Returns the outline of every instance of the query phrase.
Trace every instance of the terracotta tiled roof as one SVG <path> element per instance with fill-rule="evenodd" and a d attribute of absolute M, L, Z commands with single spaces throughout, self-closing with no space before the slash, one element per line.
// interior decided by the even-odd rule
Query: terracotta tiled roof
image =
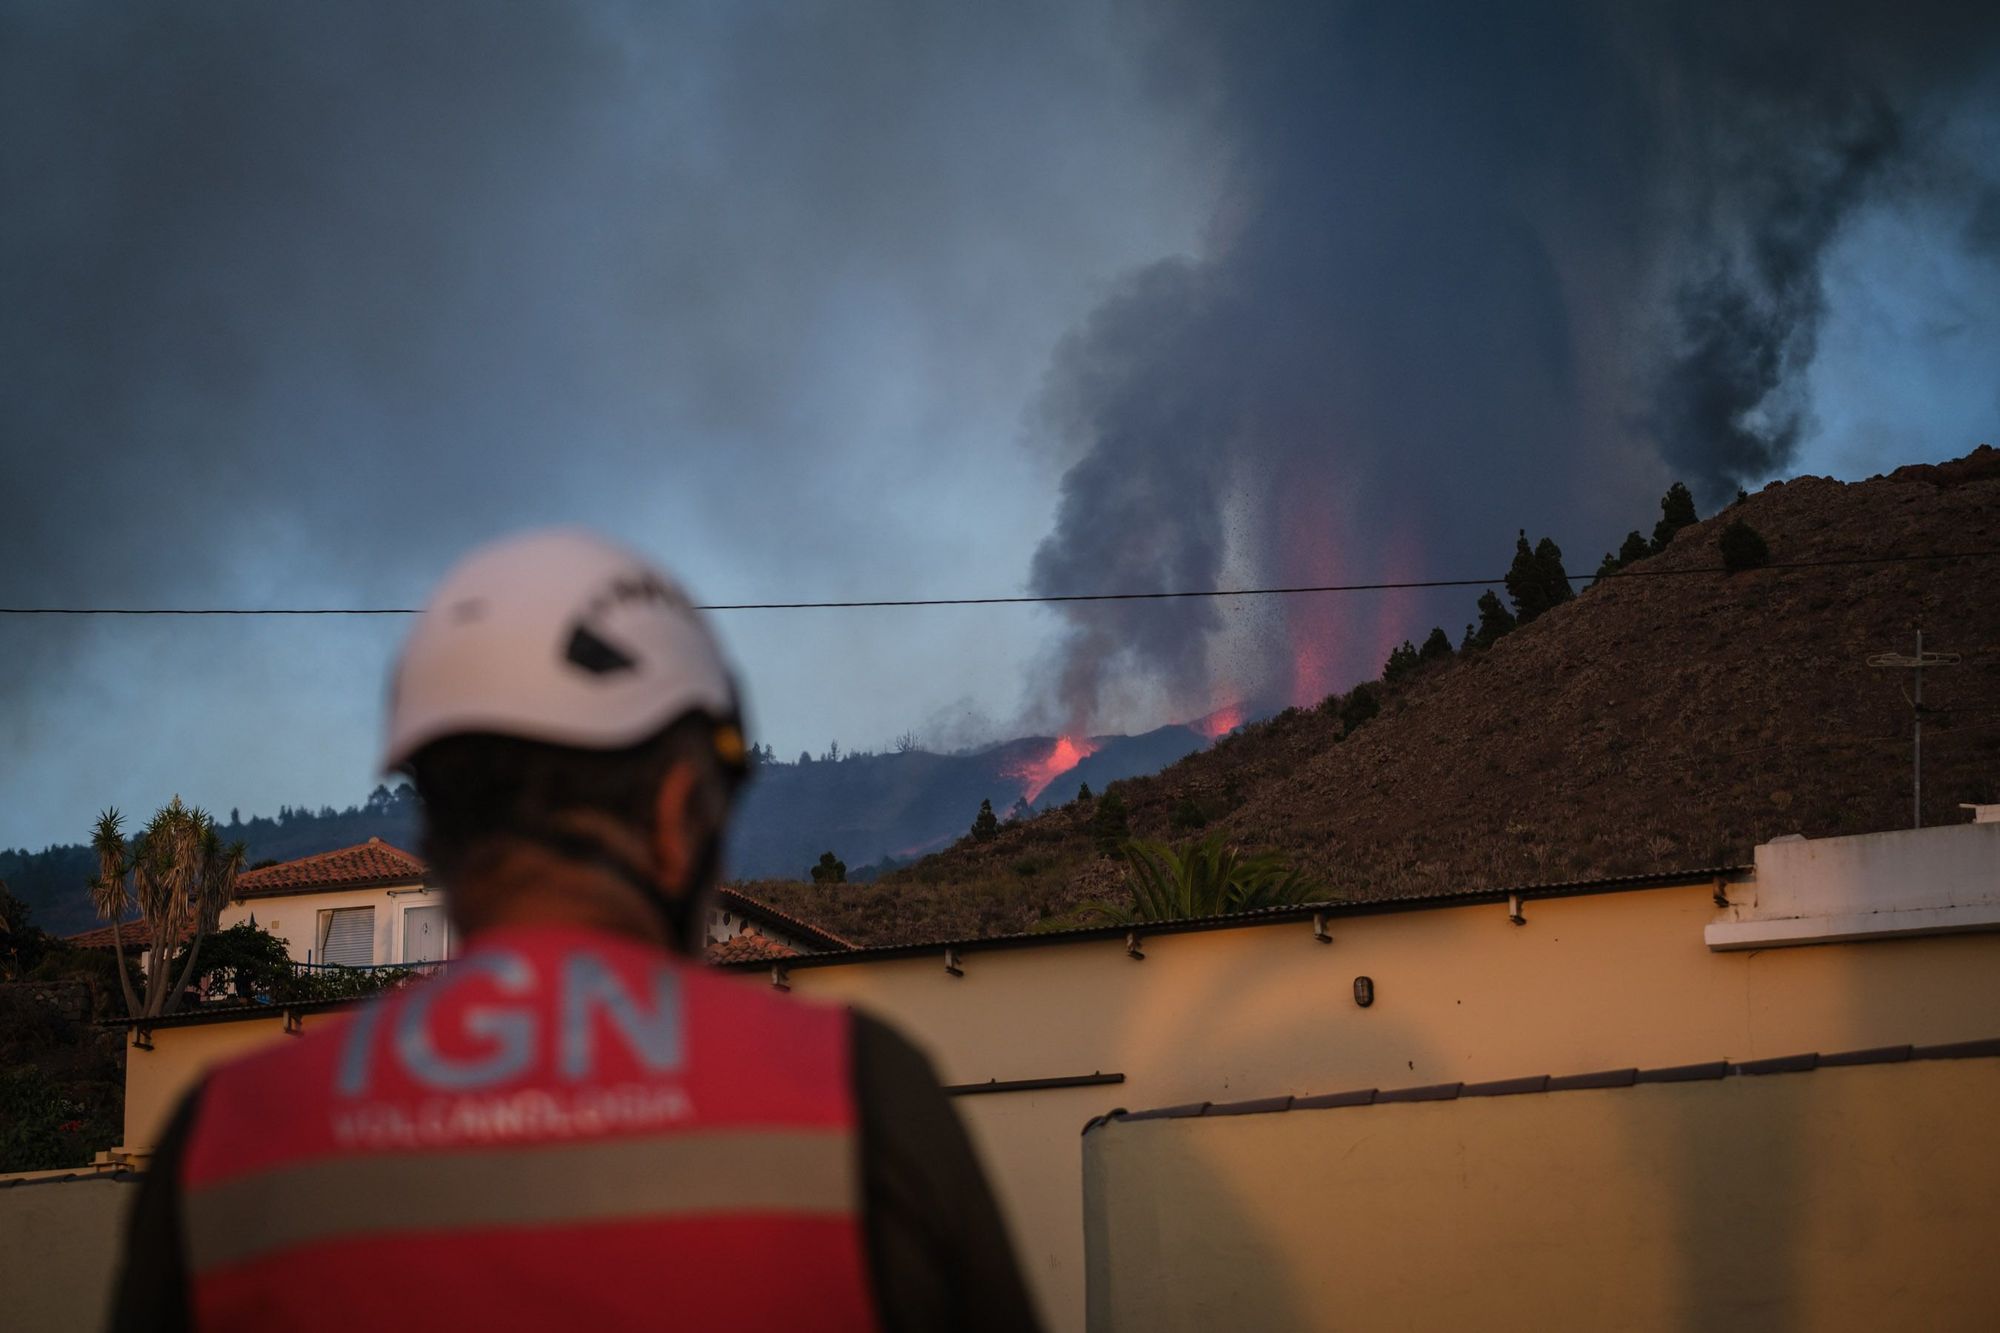
<path fill-rule="evenodd" d="M 109 950 L 114 948 L 113 925 L 107 924 L 83 932 L 65 937 L 67 943 L 80 948 L 100 948 Z M 128 950 L 150 948 L 150 933 L 144 918 L 124 921 L 119 927 L 124 947 Z M 191 933 L 191 929 L 183 931 L 181 939 L 186 940 Z"/>
<path fill-rule="evenodd" d="M 716 893 L 717 902 L 722 906 L 752 917 L 762 916 L 774 927 L 816 948 L 835 951 L 857 948 L 851 940 L 790 915 L 733 887 L 723 886 Z"/>
<path fill-rule="evenodd" d="M 236 893 L 238 899 L 335 888 L 423 882 L 428 872 L 424 862 L 418 857 L 373 837 L 367 843 L 309 856 L 242 873 L 237 880 Z"/>
<path fill-rule="evenodd" d="M 708 946 L 706 953 L 711 962 L 744 962 L 782 959 L 797 956 L 794 950 L 778 943 L 751 926 L 745 926 L 734 936 L 724 941 Z"/>

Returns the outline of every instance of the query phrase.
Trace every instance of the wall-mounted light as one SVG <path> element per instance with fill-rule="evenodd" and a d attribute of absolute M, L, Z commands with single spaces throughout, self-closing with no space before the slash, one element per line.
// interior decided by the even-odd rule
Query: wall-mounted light
<path fill-rule="evenodd" d="M 1357 976 L 1353 982 L 1353 993 L 1356 1004 L 1364 1008 L 1371 1006 L 1375 998 L 1374 984 L 1371 978 L 1367 976 Z"/>

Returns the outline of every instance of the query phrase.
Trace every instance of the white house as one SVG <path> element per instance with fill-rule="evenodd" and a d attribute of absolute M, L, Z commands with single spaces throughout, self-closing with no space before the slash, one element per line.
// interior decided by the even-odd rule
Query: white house
<path fill-rule="evenodd" d="M 249 922 L 286 941 L 291 959 L 302 964 L 360 967 L 425 964 L 451 958 L 457 951 L 437 881 L 420 857 L 373 837 L 364 843 L 243 872 L 237 880 L 235 899 L 219 914 L 220 929 Z M 852 948 L 849 942 L 725 886 L 711 905 L 707 935 L 712 955 L 719 961 L 739 962 Z M 73 943 L 110 948 L 108 925 L 73 938 Z M 129 922 L 124 928 L 128 950 L 144 932 Z"/>

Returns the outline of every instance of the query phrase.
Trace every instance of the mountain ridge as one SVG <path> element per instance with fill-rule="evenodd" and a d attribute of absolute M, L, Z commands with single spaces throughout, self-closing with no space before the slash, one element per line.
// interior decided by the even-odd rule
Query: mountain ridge
<path fill-rule="evenodd" d="M 1248 849 L 1277 851 L 1319 876 L 1334 899 L 1418 897 L 1459 887 L 1575 880 L 1748 862 L 1755 843 L 1792 832 L 1821 836 L 1909 826 L 1911 709 L 1898 689 L 1908 675 L 1867 666 L 1871 653 L 1910 651 L 1920 623 L 1929 648 L 1960 653 L 1960 664 L 1925 676 L 1924 823 L 1957 821 L 1956 803 L 2000 796 L 2000 563 L 1990 559 L 1794 567 L 1803 563 L 2000 550 L 2000 452 L 1984 446 L 1964 457 L 1850 484 L 1813 476 L 1775 483 L 1679 533 L 1625 577 L 1605 579 L 1483 649 L 1459 653 L 1381 691 L 1381 712 L 1349 733 L 1337 703 L 1278 713 L 1152 775 L 1116 784 L 1133 836 L 1178 840 L 1213 831 Z M 891 944 L 1027 929 L 1088 899 L 1122 893 L 1123 867 L 1103 851 L 1093 806 L 1073 803 L 1007 827 L 986 843 L 967 840 L 863 887 L 759 884 L 757 893 L 860 941 Z M 1719 539 L 1739 520 L 1765 537 L 1773 567 L 1721 574 Z"/>

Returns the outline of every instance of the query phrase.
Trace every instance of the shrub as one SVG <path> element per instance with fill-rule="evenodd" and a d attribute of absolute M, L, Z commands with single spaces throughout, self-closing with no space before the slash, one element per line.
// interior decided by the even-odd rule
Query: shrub
<path fill-rule="evenodd" d="M 1109 790 L 1096 801 L 1091 820 L 1091 833 L 1097 849 L 1104 855 L 1116 855 L 1119 848 L 1129 838 L 1129 813 L 1123 798 L 1114 790 Z"/>
<path fill-rule="evenodd" d="M 1191 798 L 1183 798 L 1170 813 L 1169 822 L 1171 827 L 1179 831 L 1193 831 L 1204 827 L 1209 821 L 1209 814 Z"/>
<path fill-rule="evenodd" d="M 993 810 L 990 799 L 982 800 L 977 816 L 970 827 L 970 837 L 977 842 L 987 842 L 997 835 L 998 828 L 998 820 Z"/>
<path fill-rule="evenodd" d="M 1719 546 L 1725 569 L 1731 573 L 1761 567 L 1769 563 L 1770 555 L 1766 541 L 1757 530 L 1738 518 L 1725 527 L 1719 538 Z"/>
<path fill-rule="evenodd" d="M 825 851 L 816 864 L 809 869 L 810 879 L 817 884 L 835 884 L 847 882 L 847 867 L 844 861 L 837 859 L 832 851 Z"/>
<path fill-rule="evenodd" d="M 1343 726 L 1343 737 L 1350 735 L 1363 724 L 1377 715 L 1380 710 L 1379 687 L 1365 682 L 1350 692 L 1340 710 L 1339 716 Z"/>

